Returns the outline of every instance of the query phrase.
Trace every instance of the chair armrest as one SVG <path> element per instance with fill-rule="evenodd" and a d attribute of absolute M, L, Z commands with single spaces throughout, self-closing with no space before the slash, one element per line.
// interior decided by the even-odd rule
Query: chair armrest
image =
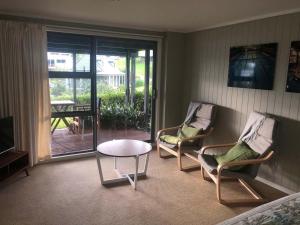
<path fill-rule="evenodd" d="M 236 166 L 240 166 L 251 165 L 260 164 L 270 159 L 272 156 L 274 152 L 275 151 L 270 151 L 266 156 L 261 158 L 248 160 L 243 160 L 231 162 L 229 162 L 222 164 L 218 165 L 217 171 L 219 175 L 221 171 L 226 168 L 226 169 L 232 167 Z"/>
<path fill-rule="evenodd" d="M 219 148 L 229 147 L 227 148 L 232 147 L 237 144 L 235 143 L 227 143 L 229 144 L 225 144 L 209 145 L 205 146 L 201 148 L 200 153 L 200 154 L 204 154 L 206 150 L 214 148 L 218 149 Z"/>
<path fill-rule="evenodd" d="M 158 131 L 157 134 L 157 140 L 159 140 L 159 138 L 163 132 L 166 132 L 176 130 L 180 128 L 182 126 L 177 126 L 175 127 L 165 128 Z"/>

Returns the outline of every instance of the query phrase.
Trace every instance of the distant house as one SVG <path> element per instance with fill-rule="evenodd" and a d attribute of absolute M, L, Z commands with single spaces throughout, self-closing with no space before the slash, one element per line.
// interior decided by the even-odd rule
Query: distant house
<path fill-rule="evenodd" d="M 120 86 L 125 84 L 125 73 L 119 70 L 115 63 L 118 58 L 119 57 L 113 56 L 106 56 L 102 55 L 97 57 L 96 63 L 97 67 L 97 77 L 99 77 L 101 81 L 112 87 L 117 88 Z"/>
<path fill-rule="evenodd" d="M 73 70 L 73 58 L 71 53 L 62 53 L 52 52 L 48 52 L 48 67 L 49 71 L 61 71 L 72 72 Z"/>
<path fill-rule="evenodd" d="M 117 56 L 113 56 L 97 55 L 96 62 L 96 72 L 97 76 L 101 81 L 110 86 L 114 88 L 118 88 L 120 86 L 125 84 L 125 73 L 119 70 L 115 62 L 120 58 Z M 73 68 L 73 55 L 70 53 L 64 53 L 48 52 L 48 67 L 50 71 L 60 71 L 71 72 L 75 70 L 78 72 L 89 72 L 85 69 L 90 67 L 90 59 L 87 55 L 81 54 L 76 56 L 76 67 L 77 68 Z"/>

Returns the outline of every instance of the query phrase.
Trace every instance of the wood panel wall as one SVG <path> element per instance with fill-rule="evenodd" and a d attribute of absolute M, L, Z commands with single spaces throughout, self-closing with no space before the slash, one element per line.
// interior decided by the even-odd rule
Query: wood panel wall
<path fill-rule="evenodd" d="M 289 50 L 291 41 L 300 40 L 300 13 L 288 15 L 281 16 L 234 25 L 203 31 L 187 34 L 186 38 L 185 65 L 185 93 L 183 101 L 184 105 L 183 109 L 186 109 L 187 105 L 190 100 L 199 100 L 214 103 L 220 106 L 217 117 L 215 134 L 207 142 L 212 143 L 236 140 L 245 125 L 248 116 L 251 111 L 267 112 L 276 116 L 279 120 L 278 142 L 275 156 L 271 163 L 260 168 L 259 176 L 270 181 L 295 191 L 300 191 L 300 94 L 285 92 L 285 89 L 288 67 Z M 273 90 L 259 90 L 227 87 L 229 56 L 229 51 L 231 46 L 236 46 L 257 44 L 277 42 L 278 44 L 276 67 Z"/>
<path fill-rule="evenodd" d="M 165 86 L 164 87 L 164 101 L 165 99 L 164 115 L 162 121 L 162 127 L 170 127 L 179 125 L 181 123 L 177 120 L 181 116 L 181 112 L 179 105 L 182 105 L 182 88 L 181 88 L 183 80 L 182 74 L 184 73 L 184 65 L 182 62 L 182 57 L 184 54 L 184 47 L 185 35 L 180 33 L 167 32 L 165 38 L 165 53 L 164 64 L 165 68 L 164 75 L 165 80 L 164 81 Z"/>

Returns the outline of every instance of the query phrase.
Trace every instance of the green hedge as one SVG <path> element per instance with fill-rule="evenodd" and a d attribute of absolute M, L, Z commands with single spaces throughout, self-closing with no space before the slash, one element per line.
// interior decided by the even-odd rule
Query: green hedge
<path fill-rule="evenodd" d="M 140 129 L 147 129 L 146 119 L 144 113 L 138 110 L 137 110 L 130 106 L 119 105 L 117 104 L 112 104 L 114 105 L 107 106 L 103 105 L 101 108 L 100 119 L 102 128 L 128 128 L 132 127 Z"/>
<path fill-rule="evenodd" d="M 140 129 L 149 130 L 150 128 L 150 117 L 146 118 L 143 111 L 144 107 L 144 92 L 137 92 L 135 95 L 134 104 L 130 105 L 126 104 L 125 99 L 125 93 L 120 91 L 115 91 L 113 92 L 108 92 L 101 95 L 100 96 L 101 99 L 100 120 L 101 123 L 104 128 L 119 128 L 132 127 Z M 89 95 L 82 95 L 77 97 L 77 104 L 87 104 L 90 102 Z M 149 108 L 151 112 L 151 94 L 149 97 Z"/>
<path fill-rule="evenodd" d="M 102 105 L 109 106 L 107 105 L 117 104 L 122 105 L 126 104 L 125 101 L 125 93 L 116 92 L 116 93 L 103 94 L 100 96 L 98 98 L 100 97 Z M 137 109 L 142 111 L 144 106 L 144 93 L 140 92 L 138 92 L 135 94 L 134 105 L 133 107 Z M 90 95 L 79 95 L 81 96 L 77 96 L 77 104 L 89 104 L 90 102 Z M 55 100 L 64 100 L 68 99 L 72 100 L 71 96 L 60 96 L 59 98 L 55 98 Z M 151 100 L 151 94 L 149 97 L 149 104 Z"/>
<path fill-rule="evenodd" d="M 102 126 L 106 127 L 123 128 L 128 127 L 132 127 L 140 129 L 149 130 L 150 128 L 150 117 L 146 118 L 143 111 L 144 107 L 144 93 L 138 91 L 135 96 L 134 103 L 132 106 L 126 105 L 125 98 L 125 93 L 116 92 L 116 93 L 103 94 L 101 97 L 101 112 L 100 119 Z M 149 106 L 151 109 L 151 96 L 149 96 Z"/>

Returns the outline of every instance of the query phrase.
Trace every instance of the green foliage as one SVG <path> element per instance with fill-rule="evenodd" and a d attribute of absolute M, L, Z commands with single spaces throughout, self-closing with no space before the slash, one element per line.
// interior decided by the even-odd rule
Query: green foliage
<path fill-rule="evenodd" d="M 101 102 L 103 106 L 116 105 L 114 104 L 123 105 L 125 104 L 125 92 L 117 91 L 113 92 L 108 92 L 103 94 L 99 96 L 101 98 Z"/>
<path fill-rule="evenodd" d="M 116 104 L 112 104 L 110 105 L 104 105 L 101 107 L 101 111 L 100 116 L 101 126 L 104 128 L 109 128 L 107 127 L 114 128 L 130 128 L 132 127 L 140 129 L 147 129 L 146 124 L 145 117 L 144 113 L 130 106 Z"/>
<path fill-rule="evenodd" d="M 63 81 L 61 80 L 63 79 L 51 79 L 51 85 L 52 87 L 50 89 L 50 94 L 54 96 L 58 96 L 63 95 L 66 91 L 66 87 Z"/>
<path fill-rule="evenodd" d="M 144 87 L 144 81 L 145 80 L 140 79 L 136 80 L 136 87 Z"/>
<path fill-rule="evenodd" d="M 73 100 L 73 96 L 69 94 L 64 94 L 51 98 L 51 100 Z"/>
<path fill-rule="evenodd" d="M 136 84 L 141 87 L 136 88 L 136 92 L 134 98 L 133 104 L 130 102 L 126 102 L 125 86 L 122 86 L 117 89 L 112 88 L 102 82 L 97 82 L 98 98 L 101 98 L 101 102 L 100 117 L 101 126 L 109 128 L 109 127 L 118 128 L 129 128 L 129 127 L 146 130 L 149 130 L 150 126 L 150 116 L 145 117 L 144 110 L 144 80 L 137 80 Z M 58 79 L 56 80 L 51 80 L 51 85 L 56 88 L 51 89 L 51 100 L 73 100 L 73 92 L 63 89 L 64 85 L 59 85 L 65 82 Z M 83 80 L 76 86 L 80 87 L 80 91 L 77 91 L 76 102 L 77 105 L 82 105 L 91 104 L 91 96 L 89 86 L 89 84 Z M 151 115 L 151 92 L 148 101 L 149 102 L 148 109 L 150 110 L 149 114 Z"/>
<path fill-rule="evenodd" d="M 132 127 L 140 129 L 148 130 L 151 128 L 149 127 L 150 121 L 150 117 L 146 118 L 146 117 L 143 111 L 144 107 L 144 93 L 140 92 L 136 93 L 133 105 L 126 104 L 125 99 L 125 93 L 118 92 L 111 93 L 105 94 L 101 96 L 101 110 L 100 108 L 101 113 L 100 118 L 102 126 L 104 127 L 125 128 Z M 151 95 L 149 98 L 149 109 L 151 106 Z"/>
<path fill-rule="evenodd" d="M 134 128 L 146 130 L 150 130 L 150 117 L 146 118 L 144 111 L 144 92 L 136 92 L 135 94 L 134 105 L 126 104 L 126 99 L 124 90 L 114 90 L 112 91 L 108 91 L 105 93 L 97 96 L 101 98 L 100 118 L 101 126 L 104 128 Z M 79 96 L 77 96 L 77 104 L 90 104 L 90 94 L 82 94 Z M 150 92 L 148 109 L 150 109 L 149 115 L 151 113 L 151 94 Z M 61 99 L 68 99 L 66 95 L 62 97 L 60 96 Z"/>

